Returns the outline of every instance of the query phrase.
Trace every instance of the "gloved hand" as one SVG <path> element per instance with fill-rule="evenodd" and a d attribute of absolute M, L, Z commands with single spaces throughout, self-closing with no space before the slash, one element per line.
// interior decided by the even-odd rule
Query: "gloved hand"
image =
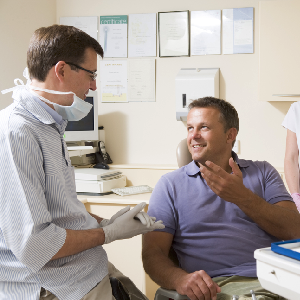
<path fill-rule="evenodd" d="M 102 227 L 112 224 L 116 218 L 122 215 L 128 211 L 130 210 L 130 206 L 129 205 L 119 211 L 115 214 L 109 219 L 104 219 L 100 222 L 99 226 Z"/>
<path fill-rule="evenodd" d="M 155 217 L 151 217 L 145 212 L 139 212 L 134 218 L 134 219 L 139 220 L 142 224 L 147 226 L 148 227 L 152 226 L 155 222 L 156 218 Z"/>
<path fill-rule="evenodd" d="M 156 229 L 162 229 L 166 227 L 162 223 L 162 221 L 158 221 L 149 226 L 147 226 L 151 223 L 150 220 L 144 222 L 144 224 L 140 221 L 134 219 L 134 217 L 146 206 L 146 202 L 142 202 L 134 207 L 134 208 L 124 213 L 115 219 L 113 223 L 104 227 L 103 226 L 103 230 L 105 235 L 105 244 L 110 243 L 115 240 L 127 239 L 137 235 L 146 233 L 152 231 Z M 141 215 L 145 216 L 145 212 Z M 153 219 L 147 215 L 153 221 Z M 139 216 L 142 218 L 140 213 Z"/>
<path fill-rule="evenodd" d="M 291 195 L 292 199 L 293 197 L 293 201 L 294 201 L 299 212 L 300 212 L 300 194 L 298 193 L 294 193 L 292 194 Z"/>

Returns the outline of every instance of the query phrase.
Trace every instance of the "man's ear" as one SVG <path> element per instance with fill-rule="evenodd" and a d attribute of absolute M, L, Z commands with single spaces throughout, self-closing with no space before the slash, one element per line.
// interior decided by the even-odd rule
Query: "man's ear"
<path fill-rule="evenodd" d="M 66 66 L 67 64 L 63 61 L 59 61 L 54 67 L 54 69 L 55 75 L 60 82 L 63 82 L 65 79 Z"/>
<path fill-rule="evenodd" d="M 231 143 L 236 140 L 236 137 L 238 133 L 236 128 L 230 128 L 227 132 L 227 143 L 233 144 Z"/>

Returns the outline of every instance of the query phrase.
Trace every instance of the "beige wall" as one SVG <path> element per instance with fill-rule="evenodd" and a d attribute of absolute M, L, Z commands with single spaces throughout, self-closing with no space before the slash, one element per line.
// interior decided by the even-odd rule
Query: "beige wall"
<path fill-rule="evenodd" d="M 30 38 L 32 35 L 35 29 L 44 26 L 48 26 L 56 22 L 56 0 L 50 0 L 0 0 L 0 39 L 1 43 L 0 50 L 0 91 L 14 86 L 13 79 L 19 78 L 26 82 L 22 75 L 23 71 L 26 66 L 26 54 Z M 0 94 L 0 109 L 2 109 L 13 102 L 11 98 L 12 93 L 4 95 Z"/>
<path fill-rule="evenodd" d="M 238 110 L 240 117 L 240 132 L 238 136 L 241 148 L 240 157 L 258 160 L 267 160 L 277 167 L 282 167 L 285 147 L 285 130 L 281 127 L 281 123 L 291 103 L 287 102 L 271 103 L 258 101 L 259 59 L 259 25 L 258 21 L 259 9 L 259 0 L 187 0 L 183 1 L 159 0 L 146 1 L 130 0 L 123 1 L 119 0 L 56 0 L 56 22 L 62 16 L 94 16 L 119 14 L 142 13 L 177 10 L 202 10 L 241 7 L 254 7 L 255 15 L 254 54 L 220 55 L 197 56 L 182 58 L 156 58 L 156 103 L 127 103 L 115 104 L 99 103 L 99 123 L 105 127 L 107 149 L 115 163 L 158 164 L 176 164 L 175 150 L 178 143 L 186 134 L 185 124 L 175 120 L 175 77 L 181 67 L 198 67 L 205 68 L 216 67 L 220 68 L 220 97 L 229 100 Z M 23 5 L 16 6 L 22 1 L 0 0 L 1 43 L 6 46 L 1 48 L 1 70 L 0 85 L 1 89 L 11 87 L 15 77 L 20 77 L 25 63 L 25 54 L 29 38 L 35 28 L 52 23 L 54 18 L 55 2 L 50 0 L 44 1 L 36 0 L 24 1 Z M 0 109 L 9 103 L 9 96 L 1 96 Z M 8 16 L 2 11 L 6 9 L 10 12 Z M 6 33 L 2 28 L 4 24 L 8 29 Z M 97 79 L 98 87 L 101 82 Z M 10 16 L 15 17 L 12 21 Z"/>

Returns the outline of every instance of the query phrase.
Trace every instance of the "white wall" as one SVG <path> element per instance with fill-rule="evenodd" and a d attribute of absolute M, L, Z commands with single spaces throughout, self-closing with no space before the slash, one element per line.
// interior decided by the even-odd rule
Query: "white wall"
<path fill-rule="evenodd" d="M 99 123 L 105 126 L 107 148 L 115 163 L 160 164 L 176 164 L 175 150 L 178 142 L 186 136 L 185 124 L 175 120 L 175 77 L 181 67 L 219 67 L 221 72 L 220 87 L 220 97 L 230 101 L 238 110 L 240 118 L 240 132 L 238 137 L 241 148 L 240 157 L 258 160 L 267 160 L 277 167 L 282 167 L 285 147 L 285 131 L 280 125 L 290 103 L 278 103 L 274 104 L 258 101 L 259 58 L 258 54 L 259 48 L 258 0 L 187 0 L 183 1 L 161 0 L 144 1 L 136 0 L 119 1 L 115 0 L 89 0 L 85 1 L 77 0 L 57 0 L 57 17 L 66 16 L 84 16 L 141 13 L 156 13 L 162 11 L 219 9 L 239 7 L 254 7 L 255 15 L 255 39 L 254 54 L 223 55 L 196 56 L 184 58 L 156 58 L 156 103 L 99 103 Z"/>
<path fill-rule="evenodd" d="M 1 43 L 0 50 L 0 91 L 14 86 L 13 79 L 19 78 L 26 82 L 22 75 L 23 71 L 26 66 L 26 56 L 29 40 L 35 30 L 40 27 L 52 25 L 56 20 L 56 0 L 50 0 L 45 1 L 37 0 L 0 0 L 0 39 Z M 11 93 L 4 95 L 0 94 L 0 109 L 2 109 L 11 103 L 12 104 Z"/>
<path fill-rule="evenodd" d="M 144 1 L 138 0 L 84 0 L 56 0 L 56 23 L 63 16 L 93 16 L 138 13 L 156 13 L 162 11 L 219 9 L 239 7 L 254 7 L 255 17 L 255 37 L 254 54 L 220 55 L 197 56 L 181 58 L 156 58 L 156 103 L 99 103 L 99 123 L 105 127 L 107 149 L 115 163 L 160 164 L 176 164 L 175 150 L 178 142 L 186 136 L 186 129 L 184 123 L 176 121 L 175 114 L 175 77 L 181 67 L 220 67 L 220 97 L 230 101 L 238 110 L 240 118 L 240 132 L 238 136 L 241 148 L 240 157 L 258 160 L 267 160 L 277 167 L 282 167 L 285 147 L 285 130 L 281 127 L 281 123 L 291 103 L 279 103 L 259 102 L 258 97 L 259 67 L 259 28 L 258 17 L 259 13 L 258 0 L 187 0 L 183 1 L 161 0 Z M 49 0 L 45 1 L 36 0 L 24 1 L 0 0 L 1 43 L 0 56 L 1 65 L 0 84 L 1 89 L 12 87 L 14 77 L 20 77 L 25 65 L 27 44 L 32 33 L 37 27 L 53 23 L 55 6 L 54 1 Z M 0 109 L 8 104 L 10 96 L 1 96 Z M 5 10 L 10 12 L 7 17 Z M 97 79 L 98 87 L 101 82 Z"/>

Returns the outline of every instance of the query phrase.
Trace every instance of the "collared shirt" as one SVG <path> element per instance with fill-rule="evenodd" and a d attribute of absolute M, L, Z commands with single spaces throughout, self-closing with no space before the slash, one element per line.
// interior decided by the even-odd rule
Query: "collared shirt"
<path fill-rule="evenodd" d="M 56 113 L 53 109 L 51 114 L 36 101 L 28 90 L 24 87 L 15 88 L 13 95 L 14 103 L 0 112 L 0 285 L 0 299 L 19 299 L 34 300 L 39 299 L 39 294 L 42 287 L 56 295 L 60 299 L 73 300 L 80 299 L 108 274 L 107 267 L 107 256 L 102 246 L 95 247 L 77 254 L 51 261 L 50 260 L 64 244 L 66 236 L 66 229 L 83 230 L 99 227 L 97 221 L 89 215 L 84 206 L 76 197 L 74 172 L 63 136 L 67 121 L 63 120 L 60 126 L 53 117 Z"/>
<path fill-rule="evenodd" d="M 172 245 L 177 255 L 181 267 L 189 273 L 199 270 L 205 270 L 211 277 L 236 275 L 243 276 L 256 277 L 256 264 L 253 254 L 256 249 L 270 246 L 272 242 L 279 240 L 263 230 L 236 205 L 222 199 L 213 192 L 202 177 L 198 167 L 195 162 L 191 163 L 177 170 L 163 176 L 156 185 L 150 199 L 148 214 L 163 222 L 166 227 L 162 231 L 170 233 L 174 236 Z M 237 155 L 233 152 L 233 157 L 237 163 L 243 175 L 243 182 L 246 187 L 272 205 L 285 200 L 292 201 L 278 172 L 267 162 L 238 159 Z"/>

